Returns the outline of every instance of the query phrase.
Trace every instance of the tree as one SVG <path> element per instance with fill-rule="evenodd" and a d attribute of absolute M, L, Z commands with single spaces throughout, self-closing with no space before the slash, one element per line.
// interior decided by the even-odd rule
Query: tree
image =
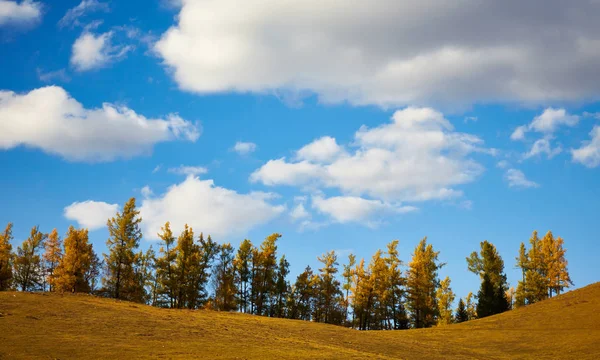
<path fill-rule="evenodd" d="M 506 277 L 504 270 L 504 263 L 495 246 L 486 240 L 480 243 L 481 248 L 480 255 L 474 252 L 467 259 L 468 269 L 481 277 L 482 281 L 478 297 L 477 315 L 481 318 L 487 316 L 507 311 L 510 307 L 509 303 L 506 297 L 506 292 L 508 288 Z M 490 283 L 487 284 L 485 278 Z"/>
<path fill-rule="evenodd" d="M 423 238 L 415 249 L 411 261 L 408 265 L 407 280 L 407 307 L 410 312 L 410 318 L 414 328 L 421 328 L 430 327 L 436 324 L 438 315 L 438 309 L 436 297 L 436 291 L 439 285 L 438 271 L 444 264 L 438 262 L 438 258 L 439 252 L 434 251 L 432 245 L 427 243 L 427 238 Z"/>
<path fill-rule="evenodd" d="M 157 302 L 160 306 L 165 306 L 174 309 L 178 285 L 175 270 L 176 266 L 175 263 L 177 256 L 177 250 L 175 246 L 175 242 L 176 240 L 171 230 L 169 222 L 166 222 L 158 235 L 162 242 L 162 245 L 159 249 L 160 256 L 156 259 L 156 270 L 157 292 L 158 297 Z"/>
<path fill-rule="evenodd" d="M 143 286 L 136 277 L 135 271 L 135 267 L 141 259 L 135 251 L 139 246 L 142 235 L 140 224 L 142 220 L 139 216 L 139 212 L 136 208 L 135 198 L 132 198 L 124 205 L 122 213 L 117 212 L 116 216 L 108 220 L 107 224 L 109 233 L 109 237 L 106 243 L 109 253 L 104 255 L 106 270 L 105 277 L 102 282 L 112 298 L 141 302 L 139 295 Z"/>
<path fill-rule="evenodd" d="M 64 240 L 64 256 L 62 256 L 50 280 L 51 288 L 58 292 L 79 292 L 88 293 L 92 290 L 89 281 L 86 277 L 90 270 L 93 265 L 95 255 L 92 246 L 89 242 L 87 229 L 76 229 L 71 225 Z"/>
<path fill-rule="evenodd" d="M 234 251 L 232 246 L 228 243 L 221 245 L 219 254 L 217 256 L 217 262 L 214 268 L 214 278 L 215 288 L 214 305 L 217 310 L 226 311 L 232 311 L 237 309 L 237 293 L 235 283 Z"/>
<path fill-rule="evenodd" d="M 345 303 L 344 301 L 345 310 L 344 319 L 347 320 L 348 318 L 349 301 L 350 301 L 349 295 L 352 288 L 353 268 L 356 264 L 356 257 L 352 254 L 348 254 L 348 264 L 343 265 L 343 271 L 342 275 L 344 279 L 344 283 L 342 288 L 345 292 Z"/>
<path fill-rule="evenodd" d="M 252 289 L 254 293 L 255 307 L 254 312 L 259 315 L 268 315 L 270 302 L 275 291 L 277 262 L 276 254 L 277 248 L 276 242 L 282 235 L 275 233 L 268 236 L 263 242 L 258 250 L 253 253 L 253 265 L 255 268 L 253 273 Z"/>
<path fill-rule="evenodd" d="M 0 235 L 0 291 L 5 291 L 11 289 L 12 285 L 13 275 L 13 257 L 11 241 L 13 239 L 12 232 L 12 223 L 8 223 L 4 231 Z"/>
<path fill-rule="evenodd" d="M 315 289 L 313 280 L 314 276 L 312 269 L 308 265 L 303 272 L 299 274 L 292 289 L 292 299 L 290 302 L 290 310 L 288 316 L 289 318 L 310 321 L 312 317 L 313 309 L 313 305 L 315 294 Z"/>
<path fill-rule="evenodd" d="M 387 266 L 387 288 L 384 297 L 388 313 L 392 320 L 392 326 L 388 326 L 388 328 L 399 329 L 408 329 L 408 320 L 405 308 L 403 304 L 403 300 L 405 293 L 406 280 L 402 275 L 401 265 L 404 263 L 400 260 L 397 248 L 399 242 L 398 240 L 394 240 L 387 245 L 387 257 L 384 259 Z"/>
<path fill-rule="evenodd" d="M 239 293 L 238 298 L 240 302 L 240 310 L 247 314 L 250 301 L 250 293 L 252 274 L 252 253 L 254 248 L 250 240 L 245 239 L 240 245 L 235 258 L 234 263 L 236 275 L 236 281 Z"/>
<path fill-rule="evenodd" d="M 290 288 L 289 284 L 286 278 L 289 273 L 289 263 L 286 259 L 284 254 L 279 260 L 277 272 L 276 289 L 275 291 L 276 295 L 275 316 L 281 318 L 285 317 L 286 307 L 286 301 Z"/>
<path fill-rule="evenodd" d="M 474 297 L 472 292 L 469 292 L 466 298 L 465 304 L 468 317 L 468 320 L 472 320 L 477 318 L 476 305 L 474 301 Z"/>
<path fill-rule="evenodd" d="M 436 292 L 436 296 L 438 307 L 439 316 L 437 324 L 440 325 L 447 325 L 453 323 L 452 304 L 455 298 L 455 295 L 452 290 L 450 286 L 451 281 L 449 277 L 447 277 L 441 281 L 439 286 Z"/>
<path fill-rule="evenodd" d="M 197 297 L 196 290 L 196 280 L 198 276 L 199 268 L 199 248 L 194 242 L 194 236 L 193 229 L 186 224 L 183 231 L 179 235 L 177 242 L 175 265 L 176 271 L 177 292 L 176 296 L 175 307 L 180 308 L 193 308 Z"/>
<path fill-rule="evenodd" d="M 464 322 L 469 320 L 469 316 L 465 303 L 462 298 L 459 301 L 455 316 L 455 321 L 458 323 Z"/>
<path fill-rule="evenodd" d="M 17 255 L 14 262 L 14 280 L 21 289 L 23 291 L 31 291 L 41 289 L 43 281 L 43 266 L 40 254 L 39 253 L 43 246 L 47 235 L 40 232 L 38 226 L 32 228 L 29 238 L 22 243 L 22 246 L 17 248 Z"/>
<path fill-rule="evenodd" d="M 529 241 L 530 248 L 527 250 L 522 242 L 517 260 L 517 266 L 522 269 L 523 279 L 518 284 L 515 296 L 515 306 L 521 306 L 534 303 L 545 299 L 559 293 L 565 288 L 573 284 L 570 278 L 567 267 L 568 264 L 565 257 L 564 240 L 558 236 L 556 239 L 550 231 L 540 240 L 536 231 L 534 231 Z"/>
<path fill-rule="evenodd" d="M 340 306 L 342 302 L 343 297 L 339 282 L 335 275 L 338 271 L 337 256 L 334 251 L 330 251 L 317 258 L 324 266 L 319 269 L 320 273 L 319 276 L 315 314 L 316 316 L 316 321 L 320 322 L 340 324 L 342 319 L 343 313 Z"/>
<path fill-rule="evenodd" d="M 45 252 L 43 256 L 45 263 L 45 267 L 49 285 L 49 292 L 54 290 L 52 285 L 53 281 L 53 275 L 54 271 L 60 262 L 63 255 L 62 252 L 62 243 L 57 231 L 56 228 L 48 235 L 48 239 L 45 243 Z"/>
<path fill-rule="evenodd" d="M 551 231 L 548 231 L 542 240 L 542 250 L 544 254 L 544 259 L 546 263 L 546 275 L 549 293 L 549 297 L 560 294 L 563 289 L 573 285 L 568 272 L 568 263 L 565 257 L 566 251 L 564 248 L 564 240 L 560 237 L 554 237 Z"/>

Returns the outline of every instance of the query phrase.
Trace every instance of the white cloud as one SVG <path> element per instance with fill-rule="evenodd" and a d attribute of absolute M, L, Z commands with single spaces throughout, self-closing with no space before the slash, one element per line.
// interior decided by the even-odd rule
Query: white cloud
<path fill-rule="evenodd" d="M 595 125 L 590 133 L 591 139 L 590 141 L 583 143 L 581 147 L 576 149 L 571 149 L 572 158 L 574 162 L 578 162 L 590 168 L 596 167 L 600 165 L 600 126 Z"/>
<path fill-rule="evenodd" d="M 533 157 L 539 156 L 542 154 L 546 154 L 547 158 L 550 159 L 562 152 L 562 148 L 559 146 L 555 148 L 552 148 L 551 142 L 550 138 L 543 138 L 535 141 L 530 150 L 530 151 L 524 154 L 524 158 L 527 159 Z"/>
<path fill-rule="evenodd" d="M 355 135 L 354 145 L 357 149 L 324 163 L 305 160 L 290 163 L 283 158 L 269 161 L 251 175 L 250 180 L 254 182 L 261 182 L 266 185 L 320 186 L 339 189 L 345 195 L 359 196 L 366 195 L 373 198 L 388 201 L 413 201 L 449 198 L 459 196 L 463 193 L 452 187 L 474 181 L 483 171 L 483 167 L 467 156 L 474 152 L 490 153 L 482 147 L 483 141 L 477 137 L 469 134 L 455 132 L 450 124 L 440 113 L 428 108 L 408 108 L 397 111 L 393 116 L 393 122 L 373 128 L 361 127 Z"/>
<path fill-rule="evenodd" d="M 600 6 L 589 1 L 578 1 L 577 6 L 561 0 L 535 0 L 527 3 L 486 0 L 443 1 L 439 0 L 385 0 L 369 2 L 359 0 L 337 1 L 308 0 L 297 2 L 270 0 L 246 1 L 229 0 L 211 1 L 182 1 L 176 25 L 164 33 L 155 47 L 181 88 L 198 93 L 239 92 L 315 92 L 323 102 L 348 102 L 352 104 L 373 104 L 390 107 L 410 105 L 443 105 L 458 106 L 484 102 L 542 103 L 598 99 L 600 92 L 600 73 L 596 70 L 600 59 L 600 21 Z"/>
<path fill-rule="evenodd" d="M 517 127 L 510 136 L 511 140 L 521 140 L 525 139 L 525 135 L 528 130 L 528 127 L 524 125 Z"/>
<path fill-rule="evenodd" d="M 533 131 L 550 135 L 554 133 L 562 125 L 572 127 L 578 124 L 580 116 L 568 114 L 566 110 L 562 108 L 560 109 L 546 108 L 541 115 L 536 116 L 530 124 L 517 127 L 511 136 L 511 140 L 524 140 L 526 132 Z"/>
<path fill-rule="evenodd" d="M 147 185 L 140 190 L 140 192 L 144 198 L 147 198 L 153 195 L 153 190 L 152 192 L 151 188 Z"/>
<path fill-rule="evenodd" d="M 246 155 L 256 150 L 256 144 L 251 142 L 241 142 L 239 141 L 234 145 L 233 150 L 239 154 L 244 155 Z"/>
<path fill-rule="evenodd" d="M 326 198 L 316 196 L 312 198 L 312 206 L 320 212 L 329 216 L 337 222 L 342 223 L 357 222 L 372 227 L 377 226 L 381 221 L 382 216 L 395 213 L 400 214 L 416 211 L 417 208 L 410 206 L 402 206 L 386 203 L 379 200 L 370 200 L 359 197 L 349 196 L 341 196 Z"/>
<path fill-rule="evenodd" d="M 75 202 L 64 208 L 64 215 L 67 219 L 76 221 L 79 225 L 79 226 L 87 228 L 91 231 L 105 227 L 109 218 L 114 217 L 118 210 L 118 204 L 111 204 L 89 200 L 82 202 Z"/>
<path fill-rule="evenodd" d="M 42 16 L 42 4 L 43 3 L 29 0 L 24 0 L 20 2 L 5 0 L 0 0 L 0 26 L 5 25 L 26 25 L 38 22 Z"/>
<path fill-rule="evenodd" d="M 523 172 L 517 169 L 511 168 L 506 171 L 505 178 L 509 185 L 509 187 L 526 188 L 535 188 L 540 186 L 535 182 L 528 180 Z"/>
<path fill-rule="evenodd" d="M 87 109 L 62 88 L 54 85 L 33 90 L 25 94 L 18 94 L 11 91 L 0 91 L 0 149 L 10 149 L 20 146 L 38 148 L 48 153 L 56 154 L 73 161 L 108 161 L 118 158 L 126 158 L 150 153 L 155 143 L 180 139 L 194 141 L 200 136 L 197 126 L 172 113 L 163 119 L 148 119 L 129 108 L 105 103 L 99 108 Z"/>
<path fill-rule="evenodd" d="M 469 117 L 465 117 L 464 120 L 465 123 L 472 122 L 476 122 L 478 121 L 478 117 L 474 116 L 467 116 Z"/>
<path fill-rule="evenodd" d="M 338 145 L 335 139 L 329 136 L 324 136 L 303 147 L 296 152 L 297 159 L 318 162 L 327 162 L 333 160 L 343 153 L 343 149 Z"/>
<path fill-rule="evenodd" d="M 152 172 L 153 174 L 156 173 L 161 170 L 162 166 L 162 164 L 160 164 L 156 166 L 155 167 Z"/>
<path fill-rule="evenodd" d="M 548 108 L 540 115 L 535 117 L 531 124 L 529 126 L 530 129 L 538 132 L 547 133 L 553 133 L 559 126 L 563 125 L 571 127 L 575 126 L 579 121 L 579 116 L 573 115 L 568 114 L 565 109 L 560 109 Z"/>
<path fill-rule="evenodd" d="M 509 167 L 510 165 L 510 163 L 506 160 L 500 160 L 496 165 L 498 168 L 505 169 Z"/>
<path fill-rule="evenodd" d="M 583 115 L 585 117 L 589 117 L 593 118 L 597 120 L 600 120 L 600 112 L 594 112 L 592 113 L 588 112 L 584 112 Z"/>
<path fill-rule="evenodd" d="M 113 45 L 112 40 L 114 33 L 112 30 L 98 35 L 88 32 L 83 32 L 80 36 L 74 43 L 72 49 L 72 54 L 70 60 L 71 65 L 78 71 L 87 71 L 104 67 L 111 63 L 115 62 L 124 58 L 129 51 L 133 50 L 133 46 L 129 45 Z"/>
<path fill-rule="evenodd" d="M 68 82 L 72 79 L 68 76 L 65 69 L 61 69 L 54 71 L 43 72 L 40 68 L 37 68 L 36 70 L 39 80 L 45 83 L 49 83 L 57 81 L 64 82 Z"/>
<path fill-rule="evenodd" d="M 202 232 L 210 234 L 217 240 L 234 235 L 242 235 L 254 227 L 265 223 L 273 219 L 285 211 L 285 207 L 281 205 L 274 205 L 269 202 L 275 195 L 269 193 L 253 192 L 246 194 L 240 194 L 232 190 L 215 186 L 212 180 L 201 180 L 194 176 L 188 176 L 181 184 L 172 185 L 163 195 L 144 199 L 140 207 L 140 212 L 143 219 L 142 224 L 145 238 L 158 239 L 157 234 L 166 221 L 170 221 L 173 232 L 179 232 L 188 223 L 197 233 Z"/>
<path fill-rule="evenodd" d="M 290 213 L 290 216 L 294 222 L 295 221 L 302 219 L 306 219 L 311 217 L 310 213 L 307 211 L 303 203 L 299 203 L 294 207 Z"/>
<path fill-rule="evenodd" d="M 58 25 L 61 28 L 69 26 L 72 27 L 81 25 L 80 18 L 88 14 L 93 12 L 100 11 L 108 12 L 110 9 L 108 3 L 104 3 L 97 0 L 83 0 L 80 4 L 68 10 L 64 16 L 59 20 Z"/>
<path fill-rule="evenodd" d="M 169 167 L 168 172 L 186 176 L 191 175 L 198 176 L 196 175 L 204 174 L 208 172 L 208 170 L 206 167 L 198 166 L 187 166 L 181 165 L 178 167 L 174 168 L 170 168 Z"/>

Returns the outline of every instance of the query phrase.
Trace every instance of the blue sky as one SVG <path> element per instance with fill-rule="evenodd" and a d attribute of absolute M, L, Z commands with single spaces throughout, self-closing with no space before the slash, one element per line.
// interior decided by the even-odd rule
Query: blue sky
<path fill-rule="evenodd" d="M 289 258 L 293 278 L 307 265 L 318 267 L 316 257 L 328 250 L 338 250 L 342 264 L 348 251 L 366 259 L 393 239 L 400 239 L 400 253 L 405 262 L 420 239 L 426 235 L 447 264 L 439 274 L 451 277 L 453 290 L 460 296 L 477 291 L 479 278 L 467 272 L 465 259 L 484 239 L 495 243 L 504 259 L 510 284 L 514 286 L 521 275 L 514 265 L 520 242 L 526 242 L 534 229 L 564 237 L 571 276 L 577 287 L 598 281 L 600 245 L 597 236 L 600 190 L 600 29 L 594 20 L 600 12 L 600 4 L 592 1 L 568 5 L 558 2 L 530 9 L 521 5 L 463 4 L 460 8 L 434 1 L 397 3 L 389 0 L 367 7 L 351 0 L 343 10 L 313 0 L 293 5 L 260 1 L 236 4 L 230 1 L 65 1 L 57 2 L 0 0 L 0 204 L 0 223 L 14 222 L 16 247 L 34 225 L 64 233 L 70 224 L 91 228 L 90 237 L 97 252 L 105 252 L 105 219 L 131 196 L 137 197 L 144 220 L 144 248 L 156 243 L 156 230 L 168 219 L 178 228 L 187 223 L 221 241 L 236 244 L 247 237 L 257 244 L 273 231 L 283 234 L 278 249 Z"/>

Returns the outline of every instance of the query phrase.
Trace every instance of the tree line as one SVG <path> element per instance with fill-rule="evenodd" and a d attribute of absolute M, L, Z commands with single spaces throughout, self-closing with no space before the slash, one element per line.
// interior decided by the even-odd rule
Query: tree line
<path fill-rule="evenodd" d="M 410 261 L 406 264 L 400 259 L 397 240 L 390 242 L 384 250 L 378 250 L 367 264 L 350 253 L 345 264 L 340 267 L 337 254 L 332 250 L 317 258 L 321 265 L 316 270 L 308 266 L 291 283 L 289 279 L 289 263 L 284 255 L 278 256 L 277 240 L 282 236 L 278 232 L 268 236 L 256 247 L 248 238 L 242 241 L 236 251 L 230 243 L 220 244 L 187 226 L 175 237 L 168 222 L 160 229 L 160 249 L 156 253 L 151 247 L 145 252 L 138 250 L 142 236 L 140 225 L 142 220 L 136 207 L 135 198 L 131 198 L 115 216 L 108 220 L 107 254 L 100 260 L 89 241 L 88 230 L 70 227 L 62 240 L 55 229 L 47 235 L 34 226 L 26 240 L 12 252 L 12 223 L 0 234 L 0 290 L 42 291 L 86 293 L 167 308 L 210 309 L 342 325 L 362 330 L 422 328 L 481 318 L 540 301 L 557 294 L 573 284 L 568 272 L 563 239 L 549 232 L 540 240 L 535 230 L 529 241 L 529 249 L 522 243 L 516 261 L 523 274 L 516 291 L 508 286 L 503 260 L 492 242 L 482 241 L 479 249 L 466 258 L 467 269 L 480 277 L 481 284 L 478 292 L 459 299 L 457 309 L 452 308 L 457 295 L 452 291 L 450 278 L 439 279 L 438 271 L 445 265 L 438 260 L 439 254 L 424 237 L 415 248 Z"/>

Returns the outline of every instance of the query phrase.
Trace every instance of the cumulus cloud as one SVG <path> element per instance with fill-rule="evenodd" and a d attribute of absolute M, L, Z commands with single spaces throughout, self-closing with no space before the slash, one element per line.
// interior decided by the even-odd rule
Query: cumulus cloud
<path fill-rule="evenodd" d="M 562 147 L 558 146 L 554 148 L 552 147 L 550 138 L 541 138 L 543 139 L 536 140 L 533 144 L 529 152 L 525 153 L 523 157 L 526 159 L 533 157 L 541 156 L 542 154 L 546 154 L 547 158 L 550 159 L 562 152 Z"/>
<path fill-rule="evenodd" d="M 108 12 L 110 9 L 108 3 L 104 3 L 97 0 L 84 0 L 76 6 L 68 10 L 64 16 L 59 20 L 58 25 L 60 28 L 67 27 L 73 27 L 82 25 L 79 19 L 91 13 L 99 11 Z"/>
<path fill-rule="evenodd" d="M 572 127 L 578 124 L 580 116 L 568 114 L 566 110 L 562 108 L 560 109 L 546 108 L 541 115 L 536 116 L 530 124 L 517 127 L 511 135 L 511 140 L 524 140 L 526 132 L 533 131 L 549 135 L 553 133 L 561 126 L 565 126 Z"/>
<path fill-rule="evenodd" d="M 82 227 L 88 228 L 90 231 L 102 228 L 106 226 L 108 219 L 114 217 L 118 210 L 118 204 L 110 204 L 103 202 L 89 200 L 82 202 L 75 202 L 64 208 L 64 214 L 65 218 L 75 221 Z"/>
<path fill-rule="evenodd" d="M 404 206 L 396 205 L 377 200 L 372 200 L 351 196 L 339 196 L 327 198 L 317 196 L 312 198 L 312 206 L 320 212 L 329 216 L 335 221 L 341 223 L 357 222 L 371 227 L 375 227 L 380 223 L 383 216 L 395 213 L 399 214 L 416 211 L 417 208 L 410 206 Z"/>
<path fill-rule="evenodd" d="M 354 141 L 351 145 L 355 147 L 353 151 L 328 159 L 311 157 L 307 159 L 290 162 L 283 158 L 269 161 L 251 175 L 250 180 L 268 185 L 317 186 L 339 189 L 344 195 L 359 196 L 366 195 L 376 199 L 388 201 L 417 201 L 435 199 L 444 199 L 459 196 L 463 193 L 453 187 L 474 181 L 483 171 L 483 167 L 468 156 L 474 152 L 491 153 L 488 149 L 483 148 L 483 141 L 475 136 L 454 131 L 452 126 L 440 112 L 427 108 L 407 108 L 394 113 L 392 122 L 373 128 L 362 127 L 356 132 Z"/>
<path fill-rule="evenodd" d="M 304 203 L 299 203 L 294 207 L 290 213 L 290 217 L 291 217 L 293 221 L 309 218 L 311 217 L 310 213 L 305 209 Z"/>
<path fill-rule="evenodd" d="M 505 178 L 508 183 L 509 187 L 524 188 L 534 188 L 539 187 L 538 183 L 528 180 L 523 172 L 517 169 L 512 168 L 507 170 L 505 174 Z"/>
<path fill-rule="evenodd" d="M 206 167 L 198 166 L 188 166 L 180 165 L 179 167 L 171 168 L 168 169 L 168 172 L 186 176 L 191 175 L 198 176 L 196 175 L 204 174 L 208 172 L 208 170 Z"/>
<path fill-rule="evenodd" d="M 337 144 L 336 139 L 329 136 L 324 136 L 303 147 L 297 151 L 296 155 L 298 159 L 317 162 L 326 162 L 331 161 L 343 153 L 343 149 Z"/>
<path fill-rule="evenodd" d="M 592 168 L 596 167 L 600 165 L 600 126 L 595 125 L 590 133 L 591 140 L 583 143 L 581 147 L 576 149 L 572 149 L 571 152 L 573 161 L 583 164 L 587 167 Z"/>
<path fill-rule="evenodd" d="M 217 240 L 230 236 L 243 234 L 256 226 L 263 224 L 275 218 L 285 211 L 285 206 L 275 205 L 270 202 L 274 197 L 272 193 L 254 192 L 246 194 L 241 194 L 226 188 L 215 186 L 212 180 L 201 180 L 193 175 L 188 177 L 181 183 L 173 185 L 163 194 L 144 199 L 140 207 L 140 212 L 143 220 L 142 224 L 145 238 L 158 239 L 157 234 L 166 221 L 170 221 L 172 229 L 176 232 L 180 231 L 186 223 L 199 233 L 211 234 Z"/>
<path fill-rule="evenodd" d="M 29 0 L 24 0 L 20 2 L 5 0 L 0 0 L 0 26 L 7 25 L 29 25 L 38 22 L 42 16 L 42 4 L 43 3 Z"/>
<path fill-rule="evenodd" d="M 385 0 L 373 2 L 354 0 L 339 2 L 315 0 L 288 2 L 273 0 L 247 1 L 225 0 L 216 1 L 184 0 L 175 25 L 165 32 L 154 48 L 168 66 L 180 88 L 197 93 L 241 92 L 274 93 L 282 91 L 301 93 L 305 91 L 316 93 L 322 102 L 336 103 L 343 102 L 360 105 L 369 104 L 391 107 L 410 105 L 461 106 L 484 102 L 541 103 L 598 99 L 600 92 L 600 75 L 596 68 L 599 61 L 600 5 L 591 1 L 578 1 L 577 6 L 561 0 L 536 0 L 525 3 L 516 1 L 466 0 L 457 2 L 438 0 Z"/>
<path fill-rule="evenodd" d="M 255 151 L 257 147 L 255 143 L 249 142 L 243 142 L 239 141 L 234 145 L 233 150 L 236 152 L 241 155 L 246 155 Z"/>
<path fill-rule="evenodd" d="M 84 31 L 74 43 L 72 47 L 72 54 L 70 60 L 71 65 L 79 72 L 101 68 L 124 58 L 130 50 L 134 50 L 132 45 L 113 44 L 112 39 L 115 33 L 111 31 L 97 35 L 90 32 Z"/>
<path fill-rule="evenodd" d="M 148 154 L 156 143 L 180 139 L 191 141 L 196 141 L 200 134 L 197 126 L 175 114 L 170 114 L 163 119 L 149 119 L 126 107 L 105 103 L 99 108 L 87 109 L 62 88 L 54 85 L 33 90 L 25 94 L 18 94 L 11 91 L 0 91 L 0 149 L 11 149 L 21 145 L 40 149 L 48 153 L 59 155 L 71 161 L 109 161 L 118 158 L 129 158 L 137 155 Z"/>

